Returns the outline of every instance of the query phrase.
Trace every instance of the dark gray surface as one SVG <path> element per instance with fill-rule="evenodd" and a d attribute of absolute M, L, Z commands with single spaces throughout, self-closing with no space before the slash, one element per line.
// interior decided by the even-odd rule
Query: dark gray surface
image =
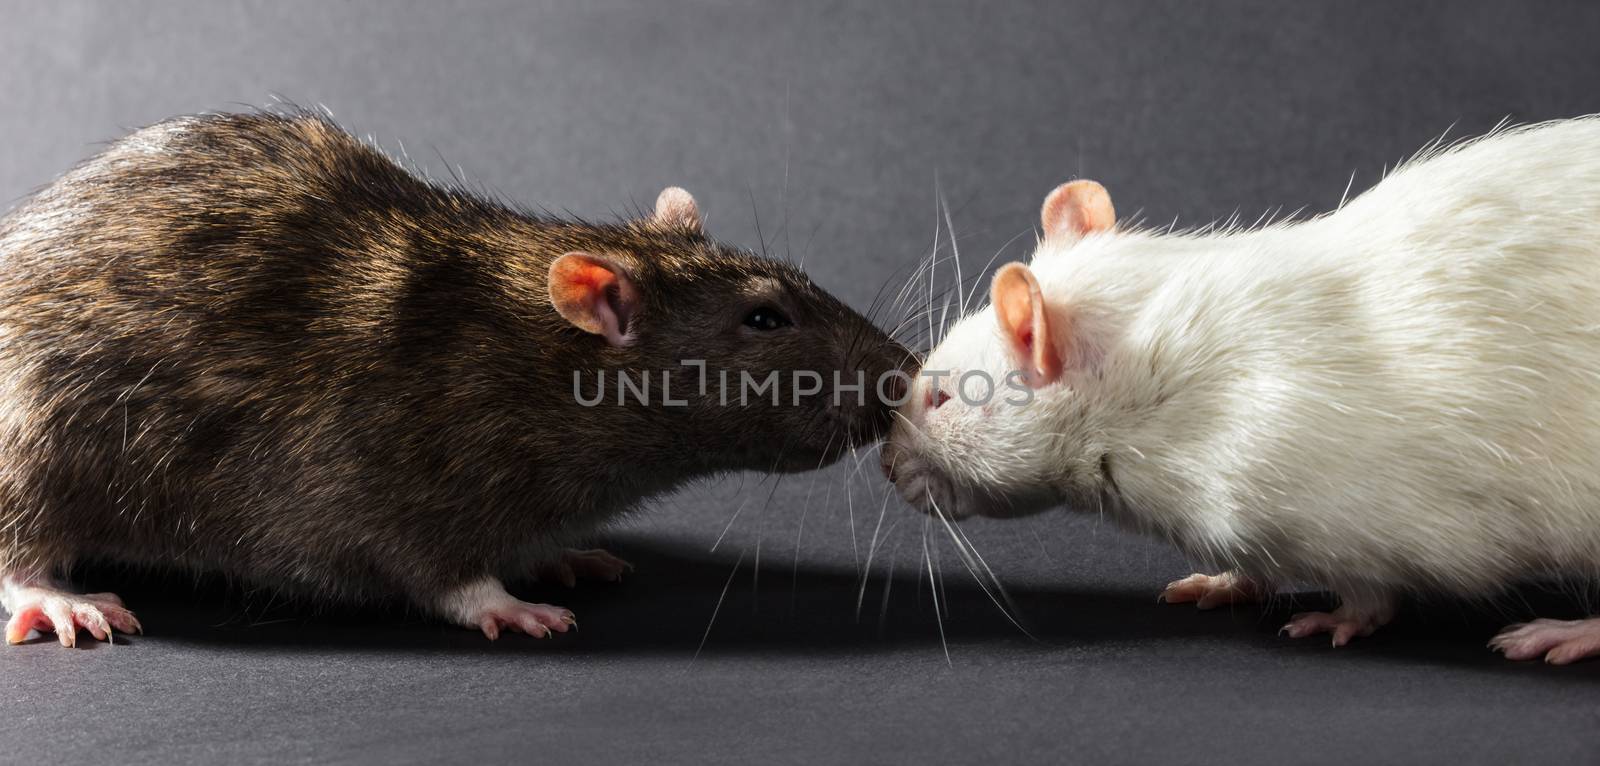
<path fill-rule="evenodd" d="M 933 243 L 936 188 L 949 200 L 968 274 L 1019 234 L 1004 256 L 1023 256 L 1042 193 L 1075 174 L 1104 180 L 1124 212 L 1193 225 L 1232 214 L 1333 206 L 1355 170 L 1355 189 L 1454 124 L 1453 136 L 1481 132 L 1504 117 L 1529 121 L 1600 111 L 1600 9 L 1591 4 L 1329 3 L 673 4 L 637 0 L 555 4 L 221 3 L 0 4 L 0 199 L 13 201 L 125 129 L 177 113 L 285 98 L 327 105 L 345 123 L 445 175 L 445 164 L 524 203 L 601 217 L 650 201 L 661 186 L 680 183 L 698 195 L 718 236 L 756 246 L 756 208 L 766 240 L 858 307 Z M 87 571 L 86 585 L 122 590 L 150 634 L 73 652 L 42 643 L 0 651 L 0 761 L 21 762 L 818 762 L 1585 762 L 1600 754 L 1600 662 L 1562 669 L 1505 663 L 1482 647 L 1499 623 L 1530 608 L 1507 604 L 1501 616 L 1446 603 L 1411 610 L 1379 634 L 1342 650 L 1273 635 L 1290 606 L 1203 613 L 1153 603 L 1159 584 L 1188 570 L 1174 552 L 1067 513 L 964 529 L 1010 589 L 1033 640 L 1008 623 L 958 563 L 943 535 L 893 501 L 858 616 L 858 582 L 884 493 L 871 466 L 851 483 L 844 468 L 780 481 L 740 476 L 665 500 L 618 535 L 618 549 L 640 565 L 628 584 L 525 594 L 574 607 L 583 632 L 544 643 L 514 635 L 492 645 L 470 632 L 387 612 L 311 615 L 217 584 Z M 946 660 L 921 554 L 925 535 L 944 580 Z M 1546 613 L 1581 608 L 1557 596 Z"/>

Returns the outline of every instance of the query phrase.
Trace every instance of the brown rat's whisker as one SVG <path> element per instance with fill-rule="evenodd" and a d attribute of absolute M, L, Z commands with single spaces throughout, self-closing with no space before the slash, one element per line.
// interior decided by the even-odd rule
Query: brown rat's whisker
<path fill-rule="evenodd" d="M 715 552 L 730 529 L 748 504 L 749 499 L 748 494 L 745 499 L 736 510 L 727 523 L 724 529 L 707 552 Z"/>
<path fill-rule="evenodd" d="M 744 558 L 745 554 L 742 550 L 736 562 L 727 579 L 710 617 L 706 628 L 691 660 L 692 662 L 698 659 L 710 635 L 715 622 Z"/>
<path fill-rule="evenodd" d="M 768 247 L 762 231 L 757 203 L 754 193 L 752 188 L 747 183 L 747 192 L 751 203 L 752 213 L 760 247 L 760 251 L 763 258 L 769 258 Z"/>
<path fill-rule="evenodd" d="M 860 576 L 862 565 L 857 534 L 853 498 L 850 478 L 847 474 L 844 484 L 844 492 L 846 500 L 848 521 L 852 546 L 853 562 L 857 575 Z"/>
<path fill-rule="evenodd" d="M 897 565 L 898 555 L 901 539 L 896 539 L 894 546 L 888 553 L 889 562 L 889 568 L 886 574 L 884 590 L 880 599 L 880 609 L 878 631 L 881 637 L 886 627 L 888 607 L 890 595 L 892 589 L 894 573 Z M 901 516 L 893 523 L 885 534 L 885 543 L 898 527 L 900 523 L 905 517 Z"/>
<path fill-rule="evenodd" d="M 780 232 L 782 236 L 785 253 L 785 258 L 793 262 L 789 232 L 790 228 L 790 210 L 788 205 L 789 199 L 790 163 L 792 151 L 792 122 L 790 118 L 790 84 L 786 79 L 784 102 L 784 145 L 783 178 L 780 193 L 780 207 L 783 212 L 783 220 Z M 803 271 L 805 258 L 803 256 L 796 266 Z"/>
<path fill-rule="evenodd" d="M 895 307 L 903 307 L 910 297 L 913 290 L 921 284 L 923 275 L 933 267 L 939 258 L 939 249 L 936 237 L 933 249 L 922 259 L 917 267 L 909 276 L 906 282 L 898 292 L 895 303 Z"/>
<path fill-rule="evenodd" d="M 757 531 L 752 574 L 752 611 L 758 611 L 759 605 L 759 578 L 760 564 L 766 517 L 772 501 L 786 476 L 780 474 L 774 482 L 760 513 L 757 525 Z"/>
<path fill-rule="evenodd" d="M 798 566 L 805 523 L 816 484 L 816 475 L 826 460 L 826 447 L 823 456 L 819 458 L 817 466 L 812 472 L 812 477 L 809 483 L 799 519 L 791 570 L 791 615 L 793 615 L 798 581 Z"/>

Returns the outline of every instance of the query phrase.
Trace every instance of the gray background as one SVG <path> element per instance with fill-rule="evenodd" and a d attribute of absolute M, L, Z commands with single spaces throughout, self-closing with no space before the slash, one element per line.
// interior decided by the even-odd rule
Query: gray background
<path fill-rule="evenodd" d="M 756 247 L 758 215 L 769 248 L 803 259 L 818 281 L 859 307 L 932 248 L 937 194 L 948 200 L 968 274 L 996 255 L 1024 257 L 1042 193 L 1074 175 L 1105 181 L 1123 212 L 1183 224 L 1335 205 L 1353 174 L 1357 191 L 1435 136 L 1481 133 L 1503 118 L 1528 122 L 1600 110 L 1600 9 L 1592 4 L 1524 3 L 704 3 L 599 0 L 579 3 L 0 3 L 0 197 L 9 205 L 125 130 L 177 113 L 270 103 L 274 95 L 330 108 L 343 123 L 445 176 L 449 168 L 521 202 L 603 218 L 651 201 L 661 186 L 680 183 L 698 195 L 717 236 Z M 1188 570 L 1174 552 L 1065 511 L 1014 523 L 972 522 L 965 529 L 1008 587 L 1031 638 L 1009 623 L 956 560 L 943 536 L 885 495 L 870 465 L 788 478 L 733 477 L 669 499 L 616 534 L 616 548 L 640 566 L 627 584 L 524 594 L 574 607 L 583 632 L 544 643 L 516 635 L 497 642 L 413 616 L 378 612 L 305 613 L 221 584 L 97 570 L 80 573 L 85 585 L 123 591 L 150 634 L 71 653 L 43 643 L 0 651 L 0 761 L 185 761 L 938 762 L 992 760 L 1116 762 L 1578 762 L 1596 757 L 1600 662 L 1562 669 L 1504 662 L 1482 647 L 1499 623 L 1531 613 L 1580 613 L 1581 604 L 1537 593 L 1493 609 L 1444 602 L 1413 607 L 1380 634 L 1340 650 L 1274 635 L 1292 605 L 1202 613 L 1153 603 L 1160 584 Z M 923 556 L 925 540 L 943 584 L 943 646 Z M 890 531 L 869 570 L 864 561 L 881 507 Z"/>

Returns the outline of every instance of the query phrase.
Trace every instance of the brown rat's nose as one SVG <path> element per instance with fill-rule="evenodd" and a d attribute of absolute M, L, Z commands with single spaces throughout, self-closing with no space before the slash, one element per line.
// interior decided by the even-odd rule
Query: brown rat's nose
<path fill-rule="evenodd" d="M 866 392 L 867 406 L 863 413 L 875 439 L 887 434 L 893 424 L 896 408 L 908 401 L 911 378 L 917 373 L 916 357 L 903 346 L 891 339 L 885 339 L 881 348 L 869 354 L 861 362 L 867 373 Z"/>
<path fill-rule="evenodd" d="M 886 373 L 887 379 L 883 392 L 887 398 L 886 405 L 893 407 L 893 403 L 905 401 L 907 392 L 907 377 Z"/>

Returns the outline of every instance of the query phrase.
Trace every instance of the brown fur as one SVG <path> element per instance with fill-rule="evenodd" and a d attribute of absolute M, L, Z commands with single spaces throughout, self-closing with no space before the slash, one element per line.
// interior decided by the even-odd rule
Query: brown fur
<path fill-rule="evenodd" d="M 405 596 L 426 606 L 446 589 L 477 578 L 525 571 L 534 556 L 692 478 L 733 469 L 806 469 L 836 458 L 843 446 L 877 437 L 887 417 L 884 406 L 722 407 L 696 396 L 694 372 L 676 366 L 682 358 L 706 358 L 710 370 L 865 370 L 869 380 L 904 360 L 904 350 L 789 266 L 712 242 L 691 227 L 646 220 L 600 226 L 533 215 L 419 178 L 315 114 L 181 117 L 134 133 L 61 178 L 0 223 L 0 573 L 48 574 L 84 557 L 198 567 L 324 597 Z M 626 265 L 644 294 L 633 345 L 619 348 L 569 325 L 551 307 L 544 285 L 550 261 L 574 249 L 603 254 Z M 692 400 L 687 408 L 577 405 L 571 371 L 677 369 L 672 395 Z M 739 319 L 760 301 L 785 307 L 796 326 L 755 335 Z"/>

